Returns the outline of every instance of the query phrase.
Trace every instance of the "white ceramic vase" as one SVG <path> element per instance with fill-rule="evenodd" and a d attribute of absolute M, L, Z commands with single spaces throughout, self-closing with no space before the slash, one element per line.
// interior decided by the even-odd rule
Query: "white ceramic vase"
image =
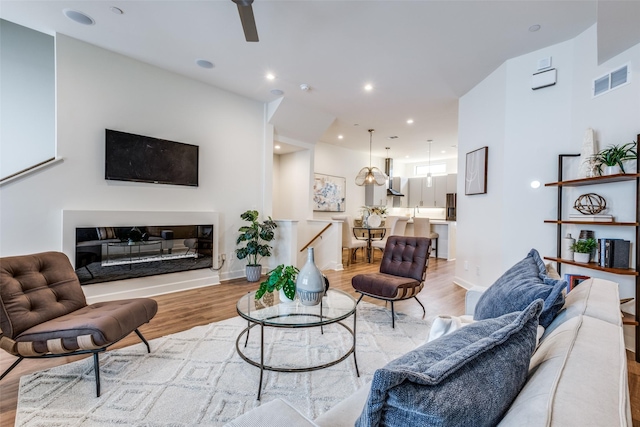
<path fill-rule="evenodd" d="M 298 274 L 296 285 L 296 291 L 302 305 L 311 306 L 319 304 L 321 301 L 325 291 L 324 279 L 321 272 L 314 263 L 314 250 L 311 246 L 308 250 L 307 261 Z"/>
<path fill-rule="evenodd" d="M 574 261 L 580 263 L 587 263 L 589 262 L 591 257 L 591 253 L 582 253 L 574 252 Z"/>

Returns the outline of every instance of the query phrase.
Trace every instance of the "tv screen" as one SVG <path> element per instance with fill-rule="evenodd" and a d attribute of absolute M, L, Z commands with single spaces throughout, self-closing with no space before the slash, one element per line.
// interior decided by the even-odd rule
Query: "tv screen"
<path fill-rule="evenodd" d="M 105 179 L 110 180 L 130 181 L 193 186 L 198 186 L 198 160 L 199 150 L 198 146 L 106 129 L 105 146 Z"/>

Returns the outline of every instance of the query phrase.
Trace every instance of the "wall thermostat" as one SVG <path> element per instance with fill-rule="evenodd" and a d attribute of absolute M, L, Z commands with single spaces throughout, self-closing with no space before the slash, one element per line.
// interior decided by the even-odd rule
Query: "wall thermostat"
<path fill-rule="evenodd" d="M 547 70 L 536 73 L 533 74 L 532 79 L 532 90 L 540 89 L 546 87 L 551 86 L 556 84 L 557 76 L 557 70 L 554 68 Z"/>

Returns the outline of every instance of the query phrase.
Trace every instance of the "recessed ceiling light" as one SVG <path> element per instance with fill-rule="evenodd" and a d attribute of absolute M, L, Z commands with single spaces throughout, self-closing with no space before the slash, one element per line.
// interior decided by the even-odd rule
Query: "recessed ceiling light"
<path fill-rule="evenodd" d="M 274 147 L 275 149 L 279 149 L 282 147 L 279 145 L 275 145 Z"/>
<path fill-rule="evenodd" d="M 413 124 L 414 122 L 414 120 L 413 119 L 409 119 L 405 122 L 407 122 L 407 124 Z"/>
<path fill-rule="evenodd" d="M 195 62 L 199 67 L 207 69 L 211 69 L 214 68 L 214 64 L 211 62 L 207 60 L 203 59 L 197 59 Z"/>
<path fill-rule="evenodd" d="M 269 92 L 274 95 L 279 96 L 283 95 L 285 93 L 282 90 L 278 89 L 273 89 Z"/>
<path fill-rule="evenodd" d="M 446 153 L 446 150 L 442 150 L 441 153 L 444 154 Z"/>
<path fill-rule="evenodd" d="M 535 180 L 533 181 L 532 181 L 530 185 L 532 187 L 530 188 L 536 189 L 540 187 L 541 183 L 539 181 Z"/>
<path fill-rule="evenodd" d="M 406 155 L 405 158 L 410 158 L 410 156 L 408 155 Z"/>
<path fill-rule="evenodd" d="M 541 29 L 541 25 L 537 24 L 533 24 L 535 25 L 531 25 L 528 30 L 531 32 L 535 32 Z"/>
<path fill-rule="evenodd" d="M 343 135 L 338 135 L 337 139 L 338 138 L 339 139 L 343 139 L 344 138 Z"/>
<path fill-rule="evenodd" d="M 266 79 L 270 80 L 274 80 L 275 79 L 275 75 L 271 73 L 269 73 L 265 75 Z"/>
<path fill-rule="evenodd" d="M 95 24 L 94 19 L 82 12 L 70 9 L 64 9 L 63 14 L 68 18 L 78 23 L 85 25 L 91 25 Z"/>
<path fill-rule="evenodd" d="M 365 90 L 367 91 L 371 91 L 373 88 L 374 87 L 370 84 L 366 84 L 364 87 Z"/>
<path fill-rule="evenodd" d="M 110 9 L 114 14 L 120 15 L 124 14 L 124 11 L 121 9 L 117 7 L 113 6 L 111 6 Z"/>

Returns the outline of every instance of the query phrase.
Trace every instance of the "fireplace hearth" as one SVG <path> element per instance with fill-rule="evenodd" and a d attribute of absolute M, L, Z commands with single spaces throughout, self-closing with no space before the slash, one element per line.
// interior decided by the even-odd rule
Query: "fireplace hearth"
<path fill-rule="evenodd" d="M 134 278 L 213 267 L 213 224 L 206 225 L 150 226 L 114 226 L 76 228 L 75 251 L 75 265 L 76 273 L 82 285 Z"/>

